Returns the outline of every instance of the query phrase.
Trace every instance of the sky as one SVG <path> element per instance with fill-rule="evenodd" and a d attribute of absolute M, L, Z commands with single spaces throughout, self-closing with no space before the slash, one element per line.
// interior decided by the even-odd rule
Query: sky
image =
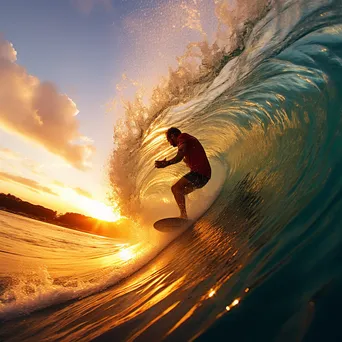
<path fill-rule="evenodd" d="M 120 103 L 118 91 L 124 92 L 125 96 L 132 97 L 136 90 L 135 80 L 138 86 L 151 89 L 167 71 L 169 65 L 175 65 L 175 57 L 181 55 L 187 42 L 200 39 L 203 34 L 191 9 L 200 5 L 194 0 L 188 1 L 190 7 L 183 7 L 184 1 L 130 0 L 12 0 L 0 1 L 0 192 L 9 193 L 28 201 L 56 210 L 60 213 L 77 212 L 104 219 L 113 220 L 119 216 L 108 205 L 108 190 L 107 171 L 109 156 L 114 146 L 113 137 L 113 127 L 122 114 L 113 104 Z M 208 27 L 212 26 L 212 17 L 208 16 L 205 21 Z"/>

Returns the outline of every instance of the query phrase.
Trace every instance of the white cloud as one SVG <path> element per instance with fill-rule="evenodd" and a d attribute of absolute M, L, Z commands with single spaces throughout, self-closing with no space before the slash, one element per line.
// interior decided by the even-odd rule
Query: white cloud
<path fill-rule="evenodd" d="M 58 93 L 55 85 L 50 82 L 42 82 L 36 77 L 28 74 L 25 68 L 16 63 L 16 52 L 11 43 L 5 40 L 0 35 L 0 125 L 6 130 L 26 138 L 39 144 L 49 151 L 63 158 L 72 165 L 79 169 L 84 169 L 87 164 L 87 160 L 94 150 L 92 143 L 84 138 L 79 131 L 79 125 L 76 115 L 78 112 L 76 105 L 67 95 Z M 81 141 L 77 145 L 75 141 Z"/>

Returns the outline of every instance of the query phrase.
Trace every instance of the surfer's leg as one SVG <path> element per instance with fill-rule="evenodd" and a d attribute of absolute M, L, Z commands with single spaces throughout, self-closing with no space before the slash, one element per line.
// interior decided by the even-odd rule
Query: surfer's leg
<path fill-rule="evenodd" d="M 192 183 L 187 179 L 183 177 L 178 181 L 178 182 L 171 187 L 172 192 L 174 196 L 178 206 L 180 210 L 181 217 L 183 218 L 187 218 L 187 214 L 185 202 L 185 195 L 186 195 L 194 191 L 196 188 L 193 183 Z"/>

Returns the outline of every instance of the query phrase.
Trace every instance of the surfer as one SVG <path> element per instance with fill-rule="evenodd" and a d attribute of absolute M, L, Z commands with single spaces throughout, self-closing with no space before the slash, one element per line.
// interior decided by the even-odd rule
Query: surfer
<path fill-rule="evenodd" d="M 180 210 L 180 217 L 187 219 L 187 214 L 185 202 L 185 196 L 197 189 L 201 188 L 207 184 L 211 177 L 211 168 L 204 149 L 200 142 L 194 137 L 187 133 L 183 133 L 177 128 L 171 126 L 166 133 L 166 137 L 171 146 L 179 148 L 176 156 L 169 160 L 165 160 L 155 161 L 155 168 L 163 168 L 178 163 L 183 160 L 190 169 L 190 172 L 185 175 L 172 186 L 171 189 Z"/>

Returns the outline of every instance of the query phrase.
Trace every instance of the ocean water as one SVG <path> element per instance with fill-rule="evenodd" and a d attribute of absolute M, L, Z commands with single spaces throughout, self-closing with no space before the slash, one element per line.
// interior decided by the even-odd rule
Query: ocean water
<path fill-rule="evenodd" d="M 113 186 L 120 198 L 123 211 L 131 213 L 136 223 L 137 241 L 119 241 L 57 227 L 0 211 L 0 341 L 160 341 L 219 340 L 262 341 L 342 341 L 340 317 L 342 278 L 342 121 L 342 1 L 273 1 L 251 18 L 244 18 L 245 24 L 236 39 L 237 44 L 229 57 L 211 53 L 211 72 L 193 82 L 181 80 L 169 92 L 167 101 L 156 110 L 142 115 L 127 113 L 127 119 L 116 130 L 117 145 L 112 157 L 113 165 L 120 161 L 121 169 L 113 167 L 110 173 Z M 177 214 L 170 191 L 170 184 L 186 171 L 182 165 L 160 170 L 153 169 L 154 159 L 174 154 L 162 134 L 171 124 L 199 138 L 208 153 L 213 169 L 213 177 L 206 187 L 188 197 L 189 213 L 195 222 L 188 229 L 171 234 L 163 234 L 153 230 L 151 222 L 162 217 Z"/>

